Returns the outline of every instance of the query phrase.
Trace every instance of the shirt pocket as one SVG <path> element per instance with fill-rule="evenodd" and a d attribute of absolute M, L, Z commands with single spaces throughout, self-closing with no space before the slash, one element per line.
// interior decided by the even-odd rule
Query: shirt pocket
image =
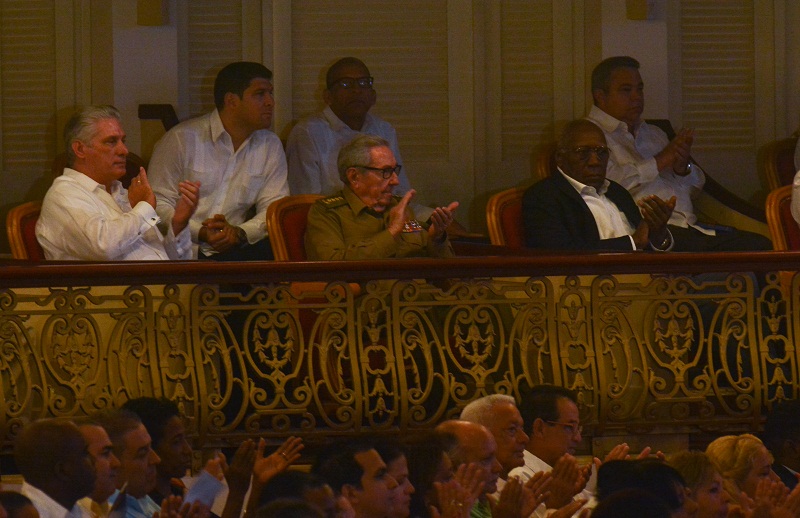
<path fill-rule="evenodd" d="M 188 179 L 191 181 L 200 181 L 200 198 L 203 199 L 209 197 L 218 189 L 220 180 L 219 174 L 214 171 L 204 171 L 192 169 L 190 170 Z"/>
<path fill-rule="evenodd" d="M 264 183 L 264 177 L 258 173 L 254 174 L 246 173 L 238 183 L 237 187 L 234 191 L 236 195 L 235 203 L 241 207 L 246 209 L 253 205 L 257 199 Z"/>

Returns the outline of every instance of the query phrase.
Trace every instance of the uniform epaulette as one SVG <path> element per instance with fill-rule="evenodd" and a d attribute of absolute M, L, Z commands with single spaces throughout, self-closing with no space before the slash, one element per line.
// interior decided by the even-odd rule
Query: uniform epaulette
<path fill-rule="evenodd" d="M 329 209 L 334 208 L 345 205 L 347 203 L 342 195 L 334 195 L 322 199 L 321 202 L 325 207 Z"/>

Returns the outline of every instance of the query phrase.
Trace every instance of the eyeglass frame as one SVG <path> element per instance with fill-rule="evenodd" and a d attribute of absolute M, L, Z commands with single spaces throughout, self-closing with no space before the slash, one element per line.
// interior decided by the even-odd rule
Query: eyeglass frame
<path fill-rule="evenodd" d="M 556 425 L 560 426 L 572 436 L 581 435 L 583 431 L 583 426 L 578 423 L 566 423 L 555 421 L 545 421 L 545 423 L 552 425 Z"/>
<path fill-rule="evenodd" d="M 353 89 L 356 85 L 360 88 L 365 89 L 371 89 L 374 84 L 374 79 L 371 75 L 358 78 L 343 78 L 337 79 L 333 81 L 327 85 L 328 90 L 331 90 L 334 86 L 338 86 L 346 90 Z M 349 86 L 346 85 L 341 83 L 350 81 L 355 82 Z"/>
<path fill-rule="evenodd" d="M 399 175 L 403 166 L 399 164 L 392 168 L 388 167 L 384 168 L 379 168 L 368 166 L 358 165 L 354 165 L 348 166 L 354 168 L 358 168 L 379 173 L 384 180 L 390 179 L 393 174 Z"/>
<path fill-rule="evenodd" d="M 588 161 L 593 153 L 600 160 L 606 159 L 610 153 L 608 146 L 581 146 L 579 147 L 570 149 L 569 152 L 576 156 L 583 162 Z"/>

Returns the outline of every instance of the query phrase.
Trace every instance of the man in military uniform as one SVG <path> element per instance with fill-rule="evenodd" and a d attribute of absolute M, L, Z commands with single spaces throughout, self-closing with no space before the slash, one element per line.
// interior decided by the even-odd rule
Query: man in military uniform
<path fill-rule="evenodd" d="M 454 255 L 445 230 L 452 220 L 458 202 L 434 209 L 428 224 L 416 220 L 409 204 L 415 193 L 412 188 L 402 198 L 391 194 L 398 182 L 400 168 L 385 138 L 369 135 L 360 135 L 344 146 L 339 153 L 337 163 L 339 174 L 344 186 L 340 192 L 316 202 L 309 211 L 305 242 L 308 260 L 346 260 L 412 257 L 450 257 Z"/>

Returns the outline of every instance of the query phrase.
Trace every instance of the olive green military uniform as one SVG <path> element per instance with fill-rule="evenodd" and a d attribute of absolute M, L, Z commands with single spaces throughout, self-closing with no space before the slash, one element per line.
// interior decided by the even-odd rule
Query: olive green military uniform
<path fill-rule="evenodd" d="M 434 243 L 426 229 L 419 225 L 407 225 L 396 239 L 388 230 L 389 211 L 400 202 L 400 197 L 395 196 L 384 212 L 377 213 L 366 206 L 348 186 L 335 195 L 318 200 L 309 210 L 305 241 L 306 254 L 309 260 L 361 260 L 412 257 L 454 257 L 453 250 L 447 238 L 441 243 Z"/>

